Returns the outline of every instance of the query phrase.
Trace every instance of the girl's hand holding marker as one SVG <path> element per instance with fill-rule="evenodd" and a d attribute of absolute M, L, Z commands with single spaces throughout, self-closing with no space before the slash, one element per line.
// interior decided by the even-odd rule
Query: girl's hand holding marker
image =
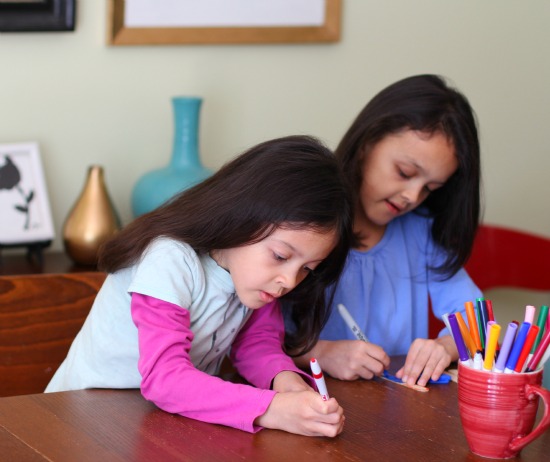
<path fill-rule="evenodd" d="M 348 326 L 358 339 L 367 342 L 369 342 L 365 334 L 361 330 L 349 312 L 343 304 L 338 304 L 337 306 L 339 313 Z M 417 391 L 426 392 L 430 390 L 428 388 L 417 384 L 410 384 L 393 375 L 389 374 L 385 369 L 380 377 L 383 379 L 409 387 Z M 430 383 L 449 383 L 451 377 L 443 373 L 437 381 L 430 380 Z"/>

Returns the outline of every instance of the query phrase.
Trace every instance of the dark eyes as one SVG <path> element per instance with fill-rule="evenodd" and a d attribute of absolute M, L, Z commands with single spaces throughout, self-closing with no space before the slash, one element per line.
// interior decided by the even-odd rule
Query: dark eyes
<path fill-rule="evenodd" d="M 276 261 L 280 262 L 284 262 L 288 260 L 288 258 L 282 256 L 276 253 L 273 253 L 273 256 Z M 302 268 L 305 272 L 309 273 L 313 273 L 314 271 L 314 269 L 305 266 Z"/>
<path fill-rule="evenodd" d="M 402 177 L 404 179 L 410 179 L 411 177 L 411 175 L 406 174 L 403 170 L 399 169 L 398 168 L 398 172 L 401 178 Z"/>
<path fill-rule="evenodd" d="M 406 180 L 410 179 L 415 175 L 410 175 L 404 172 L 403 170 L 399 169 L 398 168 L 398 173 L 400 177 Z M 432 188 L 431 190 L 427 185 L 425 187 L 424 185 L 424 190 L 429 194 L 433 192 Z"/>

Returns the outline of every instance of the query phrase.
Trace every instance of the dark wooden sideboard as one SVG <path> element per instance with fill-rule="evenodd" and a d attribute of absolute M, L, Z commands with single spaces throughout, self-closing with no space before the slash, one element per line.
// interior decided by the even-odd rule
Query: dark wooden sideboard
<path fill-rule="evenodd" d="M 0 253 L 0 275 L 46 274 L 85 272 L 96 271 L 96 267 L 92 266 L 84 266 L 75 264 L 63 251 L 56 251 L 54 252 L 47 252 L 43 254 L 43 259 L 41 263 L 28 259 L 26 254 L 10 254 L 6 252 Z"/>

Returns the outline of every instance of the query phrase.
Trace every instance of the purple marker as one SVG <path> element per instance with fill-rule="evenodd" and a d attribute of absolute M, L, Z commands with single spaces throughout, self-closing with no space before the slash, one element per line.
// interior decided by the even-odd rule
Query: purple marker
<path fill-rule="evenodd" d="M 518 326 L 512 322 L 508 326 L 505 335 L 494 369 L 494 371 L 502 373 L 504 371 L 507 359 L 514 341 Z"/>
<path fill-rule="evenodd" d="M 448 319 L 455 342 L 459 355 L 459 359 L 461 363 L 468 366 L 472 365 L 469 357 L 468 352 L 463 339 L 455 314 L 449 314 Z"/>

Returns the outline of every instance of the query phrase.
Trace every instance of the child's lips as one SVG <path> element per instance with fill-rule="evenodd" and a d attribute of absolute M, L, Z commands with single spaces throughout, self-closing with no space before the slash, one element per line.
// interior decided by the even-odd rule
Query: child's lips
<path fill-rule="evenodd" d="M 263 302 L 268 303 L 269 303 L 275 299 L 277 297 L 265 291 L 260 291 L 260 298 Z"/>
<path fill-rule="evenodd" d="M 400 214 L 402 209 L 397 206 L 392 202 L 388 200 L 385 202 L 387 203 L 390 210 L 391 211 L 395 214 Z"/>

